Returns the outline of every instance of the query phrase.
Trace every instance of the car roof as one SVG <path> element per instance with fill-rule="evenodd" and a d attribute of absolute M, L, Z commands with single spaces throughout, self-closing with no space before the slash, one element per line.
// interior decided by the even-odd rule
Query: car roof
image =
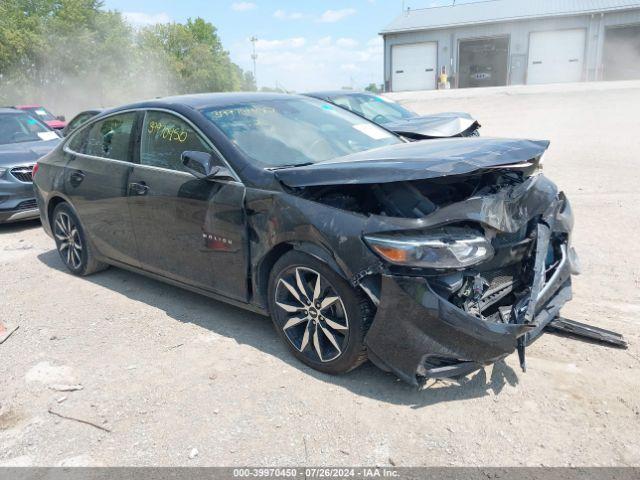
<path fill-rule="evenodd" d="M 13 108 L 20 109 L 24 109 L 39 108 L 43 108 L 42 105 L 37 105 L 33 104 L 35 105 L 17 105 Z"/>
<path fill-rule="evenodd" d="M 15 108 L 9 107 L 0 107 L 0 114 L 24 114 L 26 113 L 21 110 L 19 110 Z"/>
<path fill-rule="evenodd" d="M 340 96 L 365 95 L 373 95 L 367 92 L 347 90 L 331 90 L 329 91 L 322 91 L 310 92 L 303 94 L 305 95 L 317 98 L 332 98 Z"/>
<path fill-rule="evenodd" d="M 109 108 L 88 108 L 90 109 L 83 110 L 78 112 L 74 117 L 77 116 L 84 114 L 90 113 L 94 113 L 97 114 L 108 110 L 112 110 Z"/>
<path fill-rule="evenodd" d="M 231 93 L 209 93 L 184 95 L 164 97 L 119 107 L 112 111 L 122 110 L 128 108 L 139 108 L 178 105 L 187 106 L 197 110 L 219 107 L 237 103 L 261 101 L 266 101 L 287 98 L 305 98 L 297 95 L 274 93 L 252 92 L 233 92 Z"/>

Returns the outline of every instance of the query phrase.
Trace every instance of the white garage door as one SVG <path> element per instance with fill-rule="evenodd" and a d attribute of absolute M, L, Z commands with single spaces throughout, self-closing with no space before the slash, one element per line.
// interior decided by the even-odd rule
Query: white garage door
<path fill-rule="evenodd" d="M 421 43 L 405 45 L 397 45 L 392 47 L 392 90 L 397 92 L 402 91 L 431 90 L 436 88 L 437 62 L 437 42 L 429 42 L 427 43 Z"/>
<path fill-rule="evenodd" d="M 527 83 L 532 84 L 538 84 L 582 81 L 584 64 L 586 32 L 583 28 L 573 30 L 567 30 L 531 33 L 530 38 Z"/>

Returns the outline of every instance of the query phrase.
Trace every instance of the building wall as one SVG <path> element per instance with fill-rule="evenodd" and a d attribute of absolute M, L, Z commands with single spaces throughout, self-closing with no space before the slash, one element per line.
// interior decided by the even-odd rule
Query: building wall
<path fill-rule="evenodd" d="M 605 28 L 613 26 L 640 23 L 640 10 L 623 12 L 578 16 L 548 18 L 511 22 L 465 26 L 453 28 L 388 34 L 384 34 L 384 77 L 387 90 L 391 87 L 391 47 L 396 45 L 426 42 L 437 42 L 439 71 L 445 66 L 449 75 L 458 73 L 458 44 L 460 40 L 508 35 L 510 39 L 510 65 L 509 84 L 522 84 L 526 82 L 527 60 L 529 45 L 529 36 L 531 32 L 582 28 L 587 30 L 587 39 L 586 43 L 584 80 L 598 80 L 602 78 L 602 58 L 604 47 Z"/>

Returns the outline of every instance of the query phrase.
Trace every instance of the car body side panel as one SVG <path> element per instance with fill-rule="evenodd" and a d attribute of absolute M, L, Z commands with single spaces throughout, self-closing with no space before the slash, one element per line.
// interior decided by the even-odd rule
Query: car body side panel
<path fill-rule="evenodd" d="M 242 301 L 248 301 L 246 230 L 243 205 L 244 199 L 244 186 L 234 182 L 200 180 L 189 174 L 140 166 L 136 166 L 130 178 L 131 183 L 144 182 L 149 190 L 145 195 L 135 195 L 130 192 L 130 205 L 138 249 L 138 258 L 143 269 Z"/>
<path fill-rule="evenodd" d="M 134 266 L 138 266 L 136 245 L 128 202 L 128 181 L 135 164 L 68 153 L 69 161 L 65 166 L 63 191 L 77 213 L 88 234 L 101 256 Z"/>
<path fill-rule="evenodd" d="M 253 289 L 259 293 L 255 301 L 260 301 L 260 296 L 265 294 L 259 286 L 260 266 L 266 255 L 275 247 L 282 244 L 288 244 L 295 246 L 307 243 L 320 249 L 333 260 L 338 270 L 347 280 L 351 280 L 360 270 L 379 264 L 379 260 L 362 241 L 362 228 L 367 217 L 347 211 L 329 207 L 291 195 L 279 192 L 271 192 L 255 189 L 248 189 L 246 202 L 250 235 L 249 249 L 251 254 Z M 309 250 L 310 255 L 321 256 L 320 252 Z"/>

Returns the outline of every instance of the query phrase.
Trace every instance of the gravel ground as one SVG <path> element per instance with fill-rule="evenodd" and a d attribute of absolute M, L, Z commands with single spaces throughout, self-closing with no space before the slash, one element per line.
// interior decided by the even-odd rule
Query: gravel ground
<path fill-rule="evenodd" d="M 639 204 L 640 120 L 627 114 L 640 105 L 640 83 L 589 86 L 505 89 L 479 93 L 411 94 L 400 99 L 421 113 L 449 110 L 467 110 L 483 122 L 483 135 L 547 138 L 553 141 L 544 169 L 570 196 L 577 219 L 574 241 L 583 261 L 584 274 L 575 280 L 575 300 L 564 309 L 565 316 L 623 332 L 631 344 L 627 352 L 546 334 L 528 350 L 528 373 L 520 373 L 515 356 L 467 379 L 463 384 L 440 383 L 419 392 L 369 365 L 336 379 L 313 371 L 294 360 L 279 341 L 268 319 L 114 268 L 83 280 L 65 273 L 50 240 L 36 223 L 0 227 L 0 321 L 20 327 L 0 348 L 0 465 L 257 465 L 540 466 L 640 465 L 640 361 L 638 325 L 640 294 Z M 49 410 L 96 424 L 83 424 L 53 415 Z M 61 393 L 54 388 L 81 385 L 81 390 Z"/>

